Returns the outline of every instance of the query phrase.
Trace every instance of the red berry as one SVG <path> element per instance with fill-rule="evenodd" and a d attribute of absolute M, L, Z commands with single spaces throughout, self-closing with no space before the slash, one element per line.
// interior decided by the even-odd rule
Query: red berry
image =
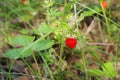
<path fill-rule="evenodd" d="M 22 4 L 25 4 L 26 0 L 21 0 Z"/>
<path fill-rule="evenodd" d="M 77 42 L 76 38 L 66 38 L 66 45 L 71 49 L 75 48 L 75 47 L 77 43 Z"/>
<path fill-rule="evenodd" d="M 105 9 L 107 9 L 108 5 L 106 1 L 103 1 L 102 3 L 102 7 Z"/>

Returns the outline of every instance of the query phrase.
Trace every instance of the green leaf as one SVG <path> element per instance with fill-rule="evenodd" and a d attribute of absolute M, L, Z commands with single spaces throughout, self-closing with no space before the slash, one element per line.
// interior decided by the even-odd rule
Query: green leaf
<path fill-rule="evenodd" d="M 103 72 L 104 72 L 106 77 L 111 78 L 115 77 L 116 75 L 117 77 L 117 74 L 115 70 L 112 62 L 108 62 L 102 65 Z"/>
<path fill-rule="evenodd" d="M 47 49 L 51 47 L 54 43 L 54 41 L 52 40 L 42 40 L 40 41 L 33 46 L 32 49 L 36 51 L 46 50 Z"/>
<path fill-rule="evenodd" d="M 100 6 L 89 6 L 90 8 L 96 11 L 96 12 L 94 12 L 90 10 L 84 10 L 83 13 L 85 17 L 87 16 L 91 16 L 97 12 L 103 12 L 102 11 L 102 10 Z"/>
<path fill-rule="evenodd" d="M 17 48 L 19 49 L 14 49 L 6 51 L 4 55 L 2 56 L 7 57 L 13 59 L 17 59 L 22 57 L 25 58 L 23 57 L 27 57 L 31 55 L 32 55 L 32 51 L 30 49 L 25 51 L 26 52 L 22 53 L 20 52 L 24 49 L 22 48 Z"/>
<path fill-rule="evenodd" d="M 66 15 L 70 13 L 72 7 L 70 3 L 68 4 L 66 4 L 64 11 L 64 15 Z"/>
<path fill-rule="evenodd" d="M 23 34 L 28 35 L 30 32 L 30 30 L 26 29 L 21 29 L 23 30 L 19 30 L 21 34 Z"/>
<path fill-rule="evenodd" d="M 119 29 L 117 28 L 119 27 L 114 24 L 111 24 L 111 28 L 110 28 L 113 33 L 119 32 L 118 31 Z"/>
<path fill-rule="evenodd" d="M 83 20 L 84 20 L 85 16 L 82 12 L 80 16 L 78 19 L 79 23 L 80 22 Z"/>
<path fill-rule="evenodd" d="M 55 59 L 54 55 L 50 53 L 44 52 L 43 56 L 44 56 L 45 59 L 48 64 L 54 64 L 56 62 Z"/>
<path fill-rule="evenodd" d="M 19 45 L 26 46 L 30 44 L 32 41 L 33 43 L 34 37 L 29 36 L 19 35 L 20 36 L 15 36 L 12 40 L 13 44 L 16 45 L 16 44 Z"/>
<path fill-rule="evenodd" d="M 55 0 L 55 3 L 60 4 L 65 0 Z"/>
<path fill-rule="evenodd" d="M 90 73 L 90 75 L 95 76 L 103 76 L 104 74 L 101 70 L 97 69 L 91 69 L 93 70 L 88 70 L 88 73 Z"/>
<path fill-rule="evenodd" d="M 20 16 L 20 19 L 22 19 L 22 21 L 27 22 L 33 18 L 33 16 L 32 16 L 29 14 L 30 15 L 26 14 L 22 14 L 24 15 Z"/>
<path fill-rule="evenodd" d="M 85 17 L 87 16 L 91 16 L 96 13 L 93 13 L 95 12 L 90 11 L 84 11 L 83 13 Z"/>
<path fill-rule="evenodd" d="M 95 57 L 94 58 L 98 61 L 100 61 L 99 58 L 98 54 L 97 53 L 92 51 L 91 55 Z M 91 49 L 91 48 L 90 47 L 90 49 Z"/>
<path fill-rule="evenodd" d="M 52 31 L 52 27 L 51 29 L 46 23 L 42 23 L 39 27 L 38 30 L 39 32 L 47 34 L 48 33 Z"/>

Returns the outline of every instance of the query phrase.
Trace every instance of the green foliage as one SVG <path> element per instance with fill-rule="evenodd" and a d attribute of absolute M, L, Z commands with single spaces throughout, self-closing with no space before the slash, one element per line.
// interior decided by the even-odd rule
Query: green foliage
<path fill-rule="evenodd" d="M 18 35 L 20 36 L 16 36 L 11 39 L 11 44 L 14 46 L 18 45 L 23 47 L 21 48 L 16 48 L 9 50 L 5 52 L 4 56 L 7 57 L 14 59 L 17 59 L 23 57 L 27 57 L 31 55 L 32 53 L 32 51 L 30 49 L 25 51 L 26 52 L 22 53 L 21 52 L 24 48 L 24 47 L 29 45 L 33 42 L 34 38 L 34 37 L 22 35 Z"/>
<path fill-rule="evenodd" d="M 31 44 L 35 42 L 33 42 L 34 38 L 35 37 L 28 36 L 21 35 L 13 37 L 12 42 L 14 46 L 19 45 L 24 47 L 20 48 L 15 48 L 11 50 L 6 51 L 4 55 L 6 57 L 12 58 L 15 59 L 27 57 L 32 55 L 32 49 L 34 51 L 38 51 L 45 50 L 51 47 L 54 43 L 54 41 L 52 40 L 41 40 L 35 44 L 29 49 L 25 51 L 23 52 L 25 53 L 20 52 L 24 50 L 24 48 L 25 48 Z"/>
<path fill-rule="evenodd" d="M 110 27 L 112 28 L 110 28 L 113 35 L 114 34 L 117 32 L 118 32 L 118 26 L 114 25 L 116 24 L 111 24 L 111 26 Z"/>
<path fill-rule="evenodd" d="M 103 71 L 105 76 L 109 78 L 113 78 L 117 76 L 117 72 L 115 70 L 112 62 L 108 62 L 102 65 L 102 67 Z"/>
<path fill-rule="evenodd" d="M 97 69 L 90 69 L 92 70 L 88 70 L 88 73 L 92 76 L 103 76 L 104 74 L 101 70 Z"/>
<path fill-rule="evenodd" d="M 66 4 L 66 5 L 64 9 L 64 15 L 66 15 L 70 14 L 72 7 L 71 3 L 70 3 Z"/>
<path fill-rule="evenodd" d="M 97 13 L 96 12 L 102 12 L 102 10 L 101 7 L 96 5 L 95 6 L 89 6 L 90 9 L 94 10 L 94 11 L 91 11 L 91 10 L 85 9 L 85 10 L 83 10 L 82 14 L 83 13 L 82 16 L 87 17 L 87 16 L 92 16 Z M 94 11 L 96 11 L 94 12 Z"/>
<path fill-rule="evenodd" d="M 38 51 L 45 50 L 49 48 L 54 44 L 54 40 L 42 40 L 40 41 L 34 45 L 33 45 L 32 49 L 36 51 Z"/>
<path fill-rule="evenodd" d="M 113 63 L 111 62 L 106 62 L 108 63 L 103 63 L 105 64 L 101 65 L 102 69 L 103 70 L 95 69 L 88 70 L 88 73 L 93 76 L 103 76 L 109 78 L 113 78 L 117 76 L 118 75 L 114 68 Z"/>
<path fill-rule="evenodd" d="M 54 38 L 60 41 L 61 42 L 64 37 L 62 36 L 69 35 L 70 35 L 72 28 L 72 26 L 69 26 L 66 22 L 62 22 L 59 24 L 59 28 L 54 32 L 55 34 Z"/>
<path fill-rule="evenodd" d="M 46 14 L 46 19 L 47 17 L 48 22 L 52 22 L 54 20 L 63 13 L 59 12 L 56 8 L 49 8 L 51 9 L 47 10 L 45 14 Z"/>
<path fill-rule="evenodd" d="M 55 3 L 58 4 L 62 4 L 64 0 L 55 0 Z"/>
<path fill-rule="evenodd" d="M 51 30 L 52 32 L 52 28 L 45 23 L 43 23 L 39 26 L 38 30 L 41 34 L 42 33 L 46 34 L 50 32 Z"/>
<path fill-rule="evenodd" d="M 42 53 L 44 57 L 44 58 L 49 65 L 54 64 L 56 63 L 56 59 L 54 55 L 53 54 L 48 52 L 43 52 L 45 53 Z"/>
<path fill-rule="evenodd" d="M 7 58 L 15 59 L 27 57 L 32 55 L 32 51 L 30 49 L 25 51 L 26 52 L 22 53 L 20 52 L 25 48 L 19 48 L 15 49 L 9 50 L 4 53 L 4 57 L 9 57 Z"/>
<path fill-rule="evenodd" d="M 55 1 L 53 0 L 44 0 L 43 5 L 42 6 L 46 8 L 48 8 L 54 5 Z"/>
<path fill-rule="evenodd" d="M 16 45 L 27 46 L 31 43 L 32 43 L 35 37 L 27 36 L 23 35 L 19 35 L 14 37 L 13 36 L 12 41 L 13 45 Z"/>

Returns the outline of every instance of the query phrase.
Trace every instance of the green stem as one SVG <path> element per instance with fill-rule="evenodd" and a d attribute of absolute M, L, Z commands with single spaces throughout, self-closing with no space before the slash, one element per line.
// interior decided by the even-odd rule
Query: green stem
<path fill-rule="evenodd" d="M 15 60 L 12 60 L 12 64 L 10 64 L 8 75 L 7 80 L 12 80 L 11 73 L 11 71 L 14 65 Z"/>
<path fill-rule="evenodd" d="M 40 80 L 41 80 L 41 79 L 42 73 L 41 75 L 40 69 L 38 64 L 34 53 L 32 55 L 36 65 L 39 75 Z"/>
<path fill-rule="evenodd" d="M 91 8 L 86 6 L 85 5 L 81 3 L 76 3 L 83 7 L 93 12 L 94 12 L 99 15 L 103 17 L 105 16 L 103 15 Z M 107 19 L 108 20 L 116 25 L 120 27 L 120 24 L 116 23 L 115 21 L 111 19 L 106 17 Z"/>
<path fill-rule="evenodd" d="M 83 65 L 85 73 L 85 80 L 88 80 L 88 75 L 87 70 L 86 59 L 84 51 L 82 51 L 82 57 Z"/>
<path fill-rule="evenodd" d="M 119 44 L 117 44 L 117 47 L 115 57 L 115 66 L 117 72 L 118 64 L 118 58 L 119 48 Z"/>
<path fill-rule="evenodd" d="M 102 3 L 100 3 L 102 8 L 104 19 L 105 17 L 105 21 L 107 29 L 107 31 L 110 38 L 111 34 L 109 23 L 106 15 L 106 10 L 103 8 Z"/>
<path fill-rule="evenodd" d="M 40 55 L 47 68 L 49 72 L 51 79 L 51 80 L 55 80 L 54 79 L 52 72 L 49 67 L 43 55 L 39 52 Z"/>
<path fill-rule="evenodd" d="M 64 42 L 64 37 L 63 35 L 62 40 L 60 50 L 60 58 L 62 59 L 63 54 L 63 50 Z"/>

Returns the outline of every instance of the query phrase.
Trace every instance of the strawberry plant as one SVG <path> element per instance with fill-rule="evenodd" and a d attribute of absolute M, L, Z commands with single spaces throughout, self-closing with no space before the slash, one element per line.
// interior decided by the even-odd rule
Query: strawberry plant
<path fill-rule="evenodd" d="M 1 67 L 0 74 L 0 79 L 11 80 L 21 80 L 21 78 L 27 80 L 35 79 L 36 80 L 104 80 L 119 80 L 119 47 L 120 41 L 119 34 L 120 36 L 119 28 L 120 24 L 119 23 L 119 19 L 118 15 L 115 11 L 119 10 L 119 5 L 113 6 L 115 1 L 114 2 L 105 0 L 98 0 L 94 1 L 84 0 L 7 0 L 0 1 L 0 39 L 1 43 L 0 48 L 0 69 Z M 117 19 L 113 15 L 117 15 Z"/>

